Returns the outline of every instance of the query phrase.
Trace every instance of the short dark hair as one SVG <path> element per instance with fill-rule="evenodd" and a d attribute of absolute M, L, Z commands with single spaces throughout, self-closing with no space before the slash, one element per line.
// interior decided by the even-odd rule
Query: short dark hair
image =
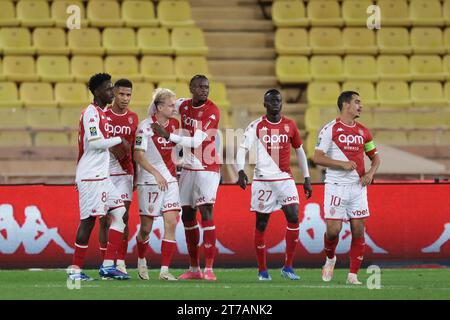
<path fill-rule="evenodd" d="M 132 88 L 132 82 L 130 80 L 122 78 L 122 79 L 117 80 L 114 85 L 115 88 L 122 87 L 128 88 Z"/>
<path fill-rule="evenodd" d="M 359 97 L 359 93 L 354 91 L 343 91 L 339 96 L 337 101 L 337 105 L 340 111 L 342 111 L 343 103 L 350 103 L 352 99 L 353 95 L 358 95 Z"/>
<path fill-rule="evenodd" d="M 280 91 L 276 89 L 269 89 L 264 95 L 265 98 L 266 96 L 274 94 L 281 95 Z"/>
<path fill-rule="evenodd" d="M 95 90 L 106 81 L 111 80 L 111 75 L 106 73 L 97 73 L 91 77 L 88 83 L 88 87 L 92 94 L 95 96 Z"/>
<path fill-rule="evenodd" d="M 196 75 L 192 77 L 190 81 L 189 86 L 191 86 L 192 85 L 194 81 L 199 80 L 205 80 L 209 81 L 207 77 L 204 75 Z"/>

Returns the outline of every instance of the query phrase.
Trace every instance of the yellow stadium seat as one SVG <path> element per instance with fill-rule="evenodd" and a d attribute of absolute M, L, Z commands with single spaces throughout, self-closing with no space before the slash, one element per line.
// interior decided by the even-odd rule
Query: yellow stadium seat
<path fill-rule="evenodd" d="M 343 38 L 346 54 L 377 54 L 378 48 L 376 42 L 375 32 L 366 28 L 345 28 L 343 32 Z"/>
<path fill-rule="evenodd" d="M 313 54 L 343 54 L 344 52 L 343 42 L 341 30 L 337 28 L 311 28 L 309 35 L 310 36 L 309 41 Z"/>
<path fill-rule="evenodd" d="M 31 147 L 32 145 L 32 140 L 31 136 L 28 132 L 24 131 L 0 131 L 0 147 Z"/>
<path fill-rule="evenodd" d="M 392 28 L 384 27 L 377 31 L 377 42 L 380 54 L 410 54 L 412 51 L 410 44 L 410 39 L 408 31 L 406 28 Z"/>
<path fill-rule="evenodd" d="M 20 129 L 18 128 L 24 129 L 27 125 L 27 123 L 26 110 L 21 107 L 19 108 L 0 108 L 0 127 L 6 129 L 15 128 Z"/>
<path fill-rule="evenodd" d="M 377 109 L 376 112 L 373 112 L 373 121 L 372 128 L 381 129 L 408 129 L 413 127 L 412 120 L 408 112 L 408 116 L 405 116 L 405 112 L 403 110 L 381 109 Z M 377 141 L 375 135 L 375 142 Z"/>
<path fill-rule="evenodd" d="M 419 82 L 413 82 L 410 88 L 411 98 L 414 107 L 421 107 L 433 108 L 446 107 L 448 104 L 444 97 L 444 94 L 442 86 L 440 82 L 430 82 L 423 81 Z"/>
<path fill-rule="evenodd" d="M 42 81 L 55 82 L 69 82 L 73 81 L 73 77 L 70 71 L 70 65 L 68 57 L 64 56 L 45 56 L 43 55 L 38 57 L 37 62 L 37 72 L 39 76 Z"/>
<path fill-rule="evenodd" d="M 280 83 L 284 84 L 303 83 L 311 81 L 309 62 L 307 57 L 301 56 L 278 56 L 276 60 L 276 73 L 277 79 Z"/>
<path fill-rule="evenodd" d="M 86 90 L 86 85 L 81 83 L 56 83 L 54 90 L 55 100 L 60 107 L 65 108 L 73 108 L 77 110 L 81 110 L 83 108 L 88 105 L 89 101 Z"/>
<path fill-rule="evenodd" d="M 305 112 L 305 127 L 307 131 L 318 131 L 326 124 L 339 116 L 339 111 L 336 104 L 336 108 L 330 107 L 325 107 L 307 108 Z M 337 102 L 337 97 L 336 100 Z"/>
<path fill-rule="evenodd" d="M 148 82 L 134 82 L 133 85 L 131 101 L 130 105 L 131 105 L 132 109 L 147 108 L 150 106 L 152 99 L 152 95 L 154 90 L 154 86 L 152 83 Z"/>
<path fill-rule="evenodd" d="M 159 25 L 159 21 L 156 19 L 154 9 L 153 3 L 151 1 L 137 0 L 126 0 L 122 2 L 122 18 L 124 21 L 126 26 L 131 27 L 154 27 Z"/>
<path fill-rule="evenodd" d="M 188 83 L 183 82 L 167 81 L 163 81 L 158 84 L 158 88 L 167 88 L 171 90 L 176 94 L 177 98 L 189 98 L 192 96 L 191 95 Z"/>
<path fill-rule="evenodd" d="M 395 128 L 391 128 L 393 129 L 383 130 L 377 130 L 374 134 L 374 139 L 375 143 L 377 143 L 396 146 L 404 146 L 408 144 L 408 142 L 407 131 L 403 130 L 395 130 Z"/>
<path fill-rule="evenodd" d="M 115 79 L 124 78 L 128 79 L 132 81 L 142 81 L 142 76 L 139 71 L 139 68 L 137 58 L 134 56 L 129 56 L 125 55 L 123 56 L 107 56 L 104 63 L 105 71 L 106 72 L 112 75 Z"/>
<path fill-rule="evenodd" d="M 176 79 L 174 68 L 174 63 L 171 57 L 167 56 L 143 56 L 141 60 L 141 64 L 140 69 L 143 76 L 145 80 L 157 83 L 161 81 L 175 81 Z"/>
<path fill-rule="evenodd" d="M 140 49 L 141 54 L 161 54 L 168 55 L 173 54 L 174 50 L 170 43 L 170 37 L 169 32 L 167 28 L 140 28 L 137 33 L 137 38 L 138 46 Z"/>
<path fill-rule="evenodd" d="M 31 108 L 26 110 L 27 114 L 27 125 L 32 128 L 39 129 L 55 129 L 60 128 L 60 121 L 59 110 L 56 108 L 47 108 L 41 107 L 43 108 Z"/>
<path fill-rule="evenodd" d="M 113 55 L 117 54 L 120 55 L 125 55 L 129 54 L 136 55 L 140 52 L 136 44 L 136 36 L 134 30 L 131 28 L 105 28 L 102 35 L 103 41 L 102 43 L 108 55 Z"/>
<path fill-rule="evenodd" d="M 272 19 L 276 27 L 305 27 L 309 25 L 309 20 L 306 16 L 306 12 L 305 7 L 302 1 L 288 1 L 275 1 L 272 6 Z"/>
<path fill-rule="evenodd" d="M 5 56 L 3 60 L 3 74 L 7 80 L 20 82 L 25 81 L 38 81 L 39 77 L 36 72 L 34 59 L 30 56 Z"/>
<path fill-rule="evenodd" d="M 278 28 L 275 33 L 275 48 L 277 53 L 283 55 L 287 54 L 308 55 L 311 53 L 311 49 L 308 44 L 308 35 L 307 31 L 303 28 Z"/>
<path fill-rule="evenodd" d="M 337 1 L 319 0 L 309 1 L 307 7 L 307 15 L 310 20 L 311 26 L 342 26 L 344 21 L 341 17 L 340 11 L 341 11 L 339 3 Z"/>
<path fill-rule="evenodd" d="M 84 28 L 80 29 L 68 30 L 68 43 L 71 53 L 71 54 L 90 55 L 103 55 L 104 51 L 105 51 L 101 44 L 101 36 L 100 32 L 98 28 Z"/>
<path fill-rule="evenodd" d="M 15 7 L 13 1 L 9 0 L 3 0 L 5 1 L 0 1 L 0 27 L 9 27 L 18 26 L 20 22 L 18 20 L 16 17 Z"/>
<path fill-rule="evenodd" d="M 200 28 L 194 27 L 177 27 L 172 30 L 171 39 L 172 46 L 174 47 L 176 55 L 207 55 L 208 51 L 208 47 L 206 46 L 203 32 Z"/>
<path fill-rule="evenodd" d="M 368 81 L 362 81 L 351 80 L 344 82 L 342 87 L 342 91 L 354 91 L 359 93 L 362 102 L 363 108 L 363 117 L 365 117 L 367 112 L 365 109 L 368 108 L 372 108 L 378 106 L 376 98 L 376 93 L 374 84 Z"/>
<path fill-rule="evenodd" d="M 6 78 L 5 77 L 3 73 L 3 64 L 1 58 L 0 60 L 0 81 L 2 81 Z"/>
<path fill-rule="evenodd" d="M 447 101 L 450 101 L 450 82 L 446 82 L 444 86 L 444 96 Z"/>
<path fill-rule="evenodd" d="M 343 81 L 345 77 L 343 70 L 343 65 L 342 60 L 340 56 L 324 56 L 316 55 L 311 58 L 310 63 L 310 68 L 311 72 L 312 80 L 317 81 Z"/>
<path fill-rule="evenodd" d="M 351 81 L 356 80 L 365 80 L 374 82 L 378 80 L 376 60 L 373 56 L 365 55 L 346 55 L 344 59 L 344 77 Z"/>
<path fill-rule="evenodd" d="M 450 0 L 444 0 L 443 7 L 443 15 L 444 21 L 446 26 L 450 26 Z"/>
<path fill-rule="evenodd" d="M 420 129 L 436 129 L 440 127 L 440 119 L 438 118 L 440 114 L 437 110 L 427 110 L 427 112 L 420 111 L 408 112 L 408 117 L 411 124 L 411 128 Z"/>
<path fill-rule="evenodd" d="M 175 59 L 175 73 L 178 80 L 183 81 L 189 81 L 194 75 L 198 74 L 202 74 L 209 77 L 209 70 L 206 58 L 198 56 L 177 56 Z"/>
<path fill-rule="evenodd" d="M 98 0 L 94 1 L 87 1 L 87 16 L 90 22 L 90 26 L 95 27 L 118 27 L 123 25 L 120 14 L 120 6 L 118 1 L 112 0 Z"/>
<path fill-rule="evenodd" d="M 379 104 L 381 108 L 409 108 L 412 104 L 410 98 L 409 88 L 407 83 L 403 81 L 380 81 L 377 85 L 377 96 Z"/>
<path fill-rule="evenodd" d="M 381 22 L 382 26 L 410 26 L 409 9 L 407 0 L 378 0 L 377 4 L 380 8 L 382 17 L 381 18 Z"/>
<path fill-rule="evenodd" d="M 440 26 L 444 25 L 444 20 L 442 12 L 441 2 L 438 0 L 410 0 L 410 16 L 412 25 L 417 26 Z"/>
<path fill-rule="evenodd" d="M 48 108 L 52 107 L 56 108 L 58 103 L 54 100 L 53 89 L 50 83 L 34 82 L 23 82 L 20 86 L 20 98 L 23 102 L 25 107 L 30 108 L 39 108 L 43 107 Z"/>
<path fill-rule="evenodd" d="M 160 1 L 157 6 L 158 18 L 162 26 L 170 28 L 188 26 L 194 26 L 194 21 L 192 20 L 191 9 L 190 5 L 188 1 Z"/>
<path fill-rule="evenodd" d="M 445 75 L 443 71 L 443 67 L 441 58 L 436 55 L 415 55 L 410 58 L 410 67 L 411 73 L 413 80 L 445 81 Z"/>
<path fill-rule="evenodd" d="M 60 113 L 61 125 L 64 128 L 71 129 L 75 130 L 79 128 L 80 121 L 82 110 L 78 108 L 62 108 Z"/>
<path fill-rule="evenodd" d="M 210 83 L 209 98 L 211 100 L 219 107 L 225 111 L 224 113 L 227 113 L 230 107 L 230 101 L 228 100 L 226 87 L 224 83 L 220 82 L 211 81 Z"/>
<path fill-rule="evenodd" d="M 67 134 L 68 133 L 60 132 L 37 132 L 35 136 L 35 141 L 34 145 L 37 147 L 64 147 L 69 146 L 69 138 Z"/>
<path fill-rule="evenodd" d="M 410 69 L 408 57 L 403 55 L 380 55 L 377 60 L 378 72 L 379 78 L 382 80 L 396 80 L 409 81 L 413 78 L 410 73 Z"/>
<path fill-rule="evenodd" d="M 346 26 L 366 26 L 368 16 L 366 11 L 369 6 L 374 3 L 370 0 L 346 0 L 342 2 L 342 16 L 344 20 Z"/>
<path fill-rule="evenodd" d="M 310 107 L 320 107 L 337 108 L 337 100 L 340 93 L 340 87 L 339 83 L 335 82 L 313 82 L 308 85 L 307 91 L 307 95 L 308 103 Z"/>
<path fill-rule="evenodd" d="M 31 44 L 31 35 L 28 28 L 0 28 L 0 47 L 5 55 L 31 55 L 35 53 L 35 48 Z"/>
<path fill-rule="evenodd" d="M 50 9 L 47 0 L 21 0 L 17 2 L 16 8 L 17 14 L 17 18 L 20 22 L 22 26 L 31 27 L 49 26 L 53 26 L 54 22 L 50 17 Z"/>
<path fill-rule="evenodd" d="M 450 28 L 448 27 L 447 27 L 444 32 L 444 45 L 446 49 L 447 54 L 448 53 L 450 53 Z"/>
<path fill-rule="evenodd" d="M 421 146 L 423 145 L 428 146 L 435 145 L 437 142 L 437 132 L 436 132 L 432 130 L 410 130 L 408 136 L 408 141 L 410 145 L 414 145 L 414 146 L 418 145 Z"/>
<path fill-rule="evenodd" d="M 87 83 L 92 75 L 99 73 L 104 72 L 104 66 L 103 59 L 98 56 L 73 56 L 71 60 L 71 67 L 72 75 L 76 81 Z"/>
<path fill-rule="evenodd" d="M 18 92 L 17 88 L 16 83 L 12 82 L 0 82 L 0 108 L 19 108 L 23 105 L 18 96 Z"/>
<path fill-rule="evenodd" d="M 55 54 L 68 55 L 70 51 L 66 43 L 66 36 L 65 31 L 61 28 L 36 28 L 33 32 L 33 43 L 39 55 L 44 54 Z"/>
<path fill-rule="evenodd" d="M 439 127 L 449 130 L 447 136 L 450 136 L 450 108 L 440 108 L 442 109 L 438 110 L 438 117 L 439 121 L 438 123 Z M 448 139 L 446 144 L 450 144 L 450 139 Z"/>
<path fill-rule="evenodd" d="M 79 10 L 80 14 L 80 27 L 83 28 L 87 27 L 88 21 L 86 17 L 86 13 L 83 1 L 79 0 L 60 0 L 56 1 L 51 1 L 51 15 L 56 27 L 67 28 L 67 23 L 69 17 L 73 16 L 75 10 Z M 74 19 L 69 19 L 70 26 L 76 21 Z M 67 9 L 71 9 L 69 14 L 67 13 Z"/>
<path fill-rule="evenodd" d="M 428 28 L 422 27 L 416 27 L 411 29 L 411 45 L 413 50 L 415 54 L 444 54 L 446 51 L 443 40 L 443 35 L 441 29 L 432 27 Z"/>

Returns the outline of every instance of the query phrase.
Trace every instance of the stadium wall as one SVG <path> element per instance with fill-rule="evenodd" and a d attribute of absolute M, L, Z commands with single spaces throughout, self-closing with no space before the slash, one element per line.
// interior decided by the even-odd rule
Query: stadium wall
<path fill-rule="evenodd" d="M 371 215 L 367 222 L 366 239 L 367 247 L 364 264 L 381 261 L 389 263 L 415 261 L 430 262 L 450 260 L 450 184 L 375 184 L 368 188 L 369 204 Z M 74 186 L 27 185 L 23 186 L 0 186 L 0 268 L 24 268 L 49 267 L 66 268 L 71 262 L 74 240 L 79 218 L 77 193 Z M 253 245 L 254 215 L 249 211 L 250 197 L 250 187 L 245 191 L 234 185 L 223 185 L 219 187 L 215 213 L 219 250 L 216 266 L 239 267 L 256 265 Z M 297 267 L 313 265 L 320 266 L 323 261 L 323 235 L 325 228 L 323 217 L 323 185 L 314 185 L 313 197 L 305 202 L 301 184 L 298 189 L 301 198 L 300 213 L 300 238 L 295 263 Z M 285 225 L 283 214 L 278 212 L 271 217 L 267 233 L 267 241 L 269 266 L 280 267 L 283 261 Z M 151 267 L 159 267 L 162 232 L 162 219 L 156 219 L 150 242 L 149 259 Z M 131 206 L 130 219 L 130 237 L 127 260 L 130 266 L 135 266 L 137 254 L 134 237 L 139 223 L 137 204 L 136 200 Z M 188 261 L 183 228 L 181 220 L 177 227 L 178 252 L 174 255 L 174 265 L 186 267 Z M 97 267 L 100 262 L 97 226 L 91 237 L 86 266 Z M 348 253 L 351 239 L 348 222 L 344 224 L 339 245 L 337 249 L 338 256 Z"/>

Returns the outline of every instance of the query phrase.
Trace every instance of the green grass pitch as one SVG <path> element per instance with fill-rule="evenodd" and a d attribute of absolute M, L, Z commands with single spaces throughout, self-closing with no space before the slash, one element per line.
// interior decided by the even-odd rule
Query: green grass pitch
<path fill-rule="evenodd" d="M 349 286 L 345 284 L 347 269 L 336 269 L 334 279 L 329 283 L 322 283 L 320 269 L 296 269 L 301 278 L 298 282 L 282 279 L 277 268 L 270 271 L 273 280 L 269 282 L 257 281 L 257 269 L 215 269 L 219 281 L 213 282 L 201 281 L 176 281 L 170 282 L 158 280 L 158 270 L 150 270 L 150 281 L 139 280 L 135 269 L 128 270 L 133 279 L 126 281 L 106 280 L 100 280 L 89 282 L 81 282 L 81 288 L 69 290 L 67 286 L 65 270 L 44 270 L 40 271 L 18 270 L 0 270 L 0 300 L 15 299 L 112 299 L 189 300 L 204 299 L 242 300 L 247 299 L 264 300 L 279 299 L 283 300 L 300 299 L 450 299 L 450 268 L 442 269 L 381 269 L 381 288 L 369 290 L 366 286 L 366 282 L 370 275 L 361 270 L 359 277 L 363 285 L 359 286 Z M 98 279 L 97 270 L 86 270 L 87 274 Z M 183 270 L 176 269 L 172 271 L 174 275 L 180 275 Z"/>

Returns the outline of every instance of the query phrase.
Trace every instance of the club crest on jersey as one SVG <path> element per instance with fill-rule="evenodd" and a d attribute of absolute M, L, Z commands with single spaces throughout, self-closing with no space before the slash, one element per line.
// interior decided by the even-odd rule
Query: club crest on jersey
<path fill-rule="evenodd" d="M 290 129 L 289 125 L 285 124 L 284 126 L 284 130 L 288 133 Z"/>
<path fill-rule="evenodd" d="M 97 135 L 97 131 L 96 127 L 90 127 L 90 132 L 91 136 L 96 136 Z"/>
<path fill-rule="evenodd" d="M 130 115 L 130 117 L 128 117 L 128 121 L 130 125 L 133 124 L 133 119 Z"/>
<path fill-rule="evenodd" d="M 154 209 L 154 206 L 153 205 L 149 205 L 148 210 L 150 214 L 153 213 Z"/>
<path fill-rule="evenodd" d="M 94 117 L 93 119 L 92 117 L 89 121 L 90 123 L 94 123 L 95 121 Z"/>
<path fill-rule="evenodd" d="M 203 115 L 203 111 L 201 111 L 198 113 L 198 117 L 201 117 Z"/>
<path fill-rule="evenodd" d="M 360 130 L 358 131 L 361 136 L 364 136 L 364 133 L 362 129 L 358 129 Z"/>
<path fill-rule="evenodd" d="M 135 145 L 136 144 L 137 145 L 141 145 L 142 143 L 142 137 L 141 136 L 137 136 L 136 139 Z"/>

